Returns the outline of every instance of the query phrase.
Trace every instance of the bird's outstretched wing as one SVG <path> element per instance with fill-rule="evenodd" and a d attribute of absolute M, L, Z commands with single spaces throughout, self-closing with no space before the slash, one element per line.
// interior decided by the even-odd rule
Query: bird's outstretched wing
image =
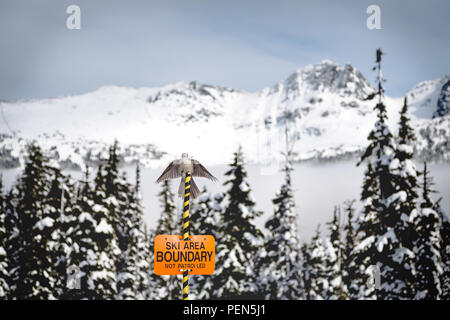
<path fill-rule="evenodd" d="M 176 161 L 172 161 L 169 165 L 164 171 L 161 175 L 156 181 L 156 184 L 165 180 L 178 178 L 181 177 L 179 167 L 179 163 Z"/>
<path fill-rule="evenodd" d="M 217 181 L 217 178 L 214 177 L 199 161 L 192 159 L 193 167 L 193 171 L 192 175 L 195 177 L 203 177 L 209 179 L 213 181 Z"/>

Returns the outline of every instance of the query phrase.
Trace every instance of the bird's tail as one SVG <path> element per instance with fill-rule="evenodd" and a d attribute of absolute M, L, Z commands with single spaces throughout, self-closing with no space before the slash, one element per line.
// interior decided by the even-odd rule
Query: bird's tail
<path fill-rule="evenodd" d="M 195 199 L 196 198 L 200 195 L 200 191 L 195 182 L 193 178 L 191 178 L 190 197 L 191 199 Z M 179 187 L 178 192 L 179 197 L 183 198 L 184 196 L 184 189 L 185 191 L 184 182 L 184 177 L 182 177 L 180 183 Z"/>

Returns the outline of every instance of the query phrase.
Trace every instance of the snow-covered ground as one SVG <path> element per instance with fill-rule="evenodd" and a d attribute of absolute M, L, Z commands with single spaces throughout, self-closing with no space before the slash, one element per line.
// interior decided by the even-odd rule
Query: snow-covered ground
<path fill-rule="evenodd" d="M 323 225 L 331 220 L 333 209 L 336 204 L 342 204 L 345 200 L 358 199 L 363 175 L 363 168 L 356 167 L 354 161 L 345 160 L 332 163 L 317 163 L 313 162 L 296 164 L 293 176 L 293 182 L 295 190 L 295 200 L 297 205 L 299 229 L 302 240 L 310 239 L 318 223 Z M 271 200 L 279 188 L 282 181 L 282 175 L 278 173 L 273 175 L 263 175 L 264 171 L 260 165 L 247 165 L 248 177 L 258 209 L 264 211 L 265 215 L 258 220 L 261 227 L 272 208 Z M 160 185 L 155 184 L 155 180 L 160 174 L 162 169 L 143 168 L 142 173 L 142 194 L 145 207 L 145 219 L 150 227 L 154 226 L 159 216 L 160 210 L 157 194 L 160 190 Z M 442 205 L 446 213 L 450 213 L 450 164 L 446 163 L 429 164 L 429 168 L 443 199 Z M 224 165 L 209 167 L 210 171 L 219 178 L 219 183 L 213 183 L 205 179 L 196 179 L 197 184 L 201 189 L 205 184 L 210 192 L 219 192 L 225 190 L 222 184 L 225 180 L 223 173 L 228 168 Z M 5 186 L 9 187 L 20 170 L 17 169 L 2 170 Z M 134 181 L 134 168 L 124 168 L 130 181 Z M 81 177 L 81 172 L 73 171 L 65 171 L 75 177 Z M 178 180 L 172 184 L 174 194 L 178 186 Z M 178 210 L 181 215 L 181 200 L 178 200 Z"/>

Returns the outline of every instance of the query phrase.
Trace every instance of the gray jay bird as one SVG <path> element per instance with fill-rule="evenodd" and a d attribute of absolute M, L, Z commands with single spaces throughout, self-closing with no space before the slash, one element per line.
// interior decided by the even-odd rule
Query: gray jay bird
<path fill-rule="evenodd" d="M 175 179 L 181 177 L 181 179 L 178 191 L 178 196 L 183 197 L 184 195 L 184 185 L 185 173 L 189 171 L 193 177 L 203 177 L 214 181 L 218 180 L 201 164 L 196 160 L 189 158 L 188 153 L 183 153 L 181 159 L 178 159 L 171 162 L 161 175 L 155 182 L 158 183 L 170 179 Z M 193 200 L 200 194 L 200 192 L 192 177 L 191 182 L 191 187 L 190 194 Z"/>

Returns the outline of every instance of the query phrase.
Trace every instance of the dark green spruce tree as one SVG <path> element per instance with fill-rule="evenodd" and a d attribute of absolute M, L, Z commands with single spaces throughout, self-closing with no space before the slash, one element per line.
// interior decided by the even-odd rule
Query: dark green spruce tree
<path fill-rule="evenodd" d="M 69 179 L 62 174 L 59 168 L 55 167 L 48 167 L 48 173 L 50 181 L 50 189 L 44 201 L 44 211 L 53 222 L 52 228 L 47 228 L 48 235 L 47 246 L 53 253 L 51 257 L 56 279 L 54 287 L 58 294 L 60 299 L 66 291 L 67 275 L 67 261 L 71 243 L 71 238 L 67 234 L 69 226 L 68 222 L 71 215 L 72 206 L 73 186 Z"/>
<path fill-rule="evenodd" d="M 266 299 L 297 300 L 302 298 L 302 279 L 299 271 L 300 267 L 300 245 L 298 237 L 297 221 L 297 217 L 291 182 L 291 176 L 292 166 L 288 160 L 283 170 L 285 174 L 285 180 L 279 192 L 272 201 L 275 206 L 274 214 L 266 221 L 265 226 L 269 233 L 265 240 L 264 245 L 258 253 L 256 270 L 260 271 L 258 283 L 261 291 L 264 295 Z"/>
<path fill-rule="evenodd" d="M 160 217 L 158 221 L 156 230 L 156 234 L 179 234 L 181 227 L 181 217 L 178 216 L 182 214 L 176 212 L 176 207 L 175 196 L 171 189 L 171 184 L 170 180 L 163 181 L 160 193 L 158 195 L 160 199 L 159 200 L 162 210 Z"/>
<path fill-rule="evenodd" d="M 223 208 L 222 203 L 225 197 L 223 193 L 212 194 L 204 187 L 200 196 L 193 203 L 190 216 L 191 216 L 190 228 L 192 234 L 197 235 L 203 234 L 208 235 L 212 235 L 217 239 L 218 233 L 218 227 L 221 223 Z"/>
<path fill-rule="evenodd" d="M 441 198 L 436 201 L 432 201 L 431 194 L 438 192 L 433 189 L 434 183 L 431 176 L 429 174 L 426 163 L 424 163 L 422 190 L 422 199 L 421 207 L 431 207 L 438 214 L 438 218 L 441 222 L 441 225 L 439 229 L 440 238 L 439 240 L 440 254 L 434 251 L 433 254 L 433 260 L 434 264 L 427 270 L 430 271 L 435 269 L 439 270 L 438 266 L 436 263 L 438 257 L 440 256 L 441 262 L 441 268 L 439 277 L 440 287 L 440 294 L 439 298 L 442 300 L 450 300 L 450 220 L 447 214 L 443 210 L 440 204 Z M 432 244 L 434 249 L 438 246 L 433 241 L 436 237 L 431 237 L 428 242 Z M 418 270 L 419 277 L 422 272 L 419 272 L 426 269 L 421 266 Z M 432 235 L 437 233 L 434 230 Z M 423 280 L 424 275 L 420 276 Z M 432 214 L 429 220 L 432 220 Z M 419 259 L 421 255 L 417 255 Z M 429 291 L 435 290 L 434 288 Z M 436 271 L 433 272 L 435 275 Z"/>
<path fill-rule="evenodd" d="M 150 284 L 150 275 L 154 271 L 150 269 L 150 247 L 149 236 L 147 226 L 144 221 L 143 210 L 140 188 L 140 168 L 138 163 L 136 169 L 136 181 L 134 191 L 130 195 L 129 201 L 132 212 L 132 218 L 130 228 L 130 236 L 132 241 L 128 249 L 128 255 L 130 259 L 135 265 L 135 281 L 133 288 L 135 291 L 135 299 L 143 300 L 147 298 L 148 288 Z"/>
<path fill-rule="evenodd" d="M 329 229 L 329 236 L 326 240 L 325 249 L 326 247 L 325 265 L 327 284 L 326 292 L 324 298 L 328 300 L 342 300 L 347 299 L 348 294 L 343 282 L 343 262 L 344 244 L 341 237 L 341 225 L 340 221 L 341 217 L 341 211 L 339 205 L 334 208 L 333 220 L 328 223 Z"/>
<path fill-rule="evenodd" d="M 320 226 L 319 224 L 310 244 L 306 247 L 304 246 L 302 251 L 303 253 L 303 263 L 301 271 L 302 272 L 303 282 L 305 285 L 305 298 L 309 300 L 321 300 L 326 299 L 329 285 L 327 280 L 326 259 L 326 252 L 320 230 Z"/>
<path fill-rule="evenodd" d="M 0 175 L 0 300 L 7 299 L 9 290 L 9 284 L 8 265 L 6 249 L 6 229 L 5 225 L 6 219 L 6 198 L 3 193 L 2 175 Z"/>
<path fill-rule="evenodd" d="M 99 165 L 96 177 L 94 181 L 95 185 L 93 192 L 93 197 L 92 216 L 95 221 L 95 237 L 97 248 L 96 252 L 97 256 L 92 256 L 97 262 L 95 266 L 95 270 L 91 272 L 90 278 L 88 280 L 88 284 L 91 288 L 95 288 L 97 294 L 100 299 L 114 299 L 117 294 L 117 273 L 116 264 L 119 260 L 120 252 L 118 237 L 115 231 L 114 227 L 117 222 L 116 217 L 111 215 L 111 212 L 117 213 L 118 207 L 118 201 L 111 195 L 110 190 L 111 186 L 108 182 L 108 174 L 103 167 L 103 165 Z"/>
<path fill-rule="evenodd" d="M 365 172 L 361 195 L 361 200 L 363 207 L 356 218 L 355 225 L 355 246 L 353 253 L 355 263 L 358 267 L 353 282 L 352 288 L 358 290 L 355 297 L 353 292 L 351 298 L 365 299 L 370 300 L 376 299 L 375 290 L 375 284 L 367 282 L 370 280 L 369 274 L 376 262 L 375 258 L 377 251 L 375 244 L 377 234 L 380 232 L 380 223 L 376 205 L 378 186 L 378 182 L 370 161 Z"/>
<path fill-rule="evenodd" d="M 395 176 L 396 194 L 398 206 L 395 210 L 397 211 L 396 233 L 401 244 L 405 249 L 403 260 L 403 265 L 406 269 L 413 268 L 411 272 L 405 271 L 402 272 L 403 278 L 408 289 L 405 298 L 408 298 L 415 294 L 414 291 L 415 282 L 414 257 L 409 253 L 413 252 L 414 242 L 417 238 L 417 234 L 411 221 L 411 217 L 416 214 L 416 210 L 418 194 L 417 192 L 418 184 L 418 172 L 413 161 L 414 155 L 414 144 L 416 140 L 413 129 L 410 124 L 410 118 L 408 108 L 407 98 L 405 96 L 404 101 L 400 114 L 399 129 L 396 141 L 395 159 L 391 164 L 391 171 Z"/>
<path fill-rule="evenodd" d="M 116 299 L 121 300 L 132 300 L 136 299 L 138 292 L 137 287 L 138 283 L 137 272 L 137 246 L 142 220 L 138 212 L 138 208 L 134 196 L 132 186 L 126 182 L 126 176 L 117 177 L 117 197 L 113 198 L 120 201 L 118 214 L 120 215 L 119 226 L 114 227 L 116 231 L 120 228 L 121 233 L 120 236 L 119 246 L 121 253 L 116 262 L 117 282 L 117 291 Z"/>
<path fill-rule="evenodd" d="M 93 216 L 93 208 L 94 204 L 93 197 L 93 190 L 89 183 L 89 168 L 87 165 L 84 172 L 84 179 L 80 181 L 72 207 L 70 214 L 66 215 L 66 219 L 65 223 L 67 230 L 65 235 L 68 248 L 67 264 L 67 276 L 72 275 L 72 278 L 66 280 L 66 289 L 63 295 L 63 299 L 75 300 L 88 299 L 88 300 L 101 299 L 101 295 L 97 295 L 96 287 L 92 279 L 92 272 L 103 270 L 97 267 L 97 257 L 100 255 L 99 248 L 96 243 L 96 222 Z"/>
<path fill-rule="evenodd" d="M 54 263 L 58 254 L 58 250 L 54 236 L 57 240 L 57 229 L 55 217 L 52 211 L 46 210 L 46 200 L 50 189 L 48 166 L 47 160 L 37 145 L 32 144 L 28 146 L 28 156 L 23 173 L 20 178 L 18 187 L 19 195 L 17 202 L 18 224 L 22 242 L 19 261 L 20 267 L 20 273 L 15 286 L 16 290 L 15 294 L 18 299 L 40 299 L 45 300 L 58 298 L 58 292 L 57 288 L 58 278 Z"/>
<path fill-rule="evenodd" d="M 135 271 L 133 264 L 129 259 L 127 252 L 131 242 L 129 234 L 131 215 L 132 213 L 129 206 L 128 199 L 129 191 L 130 187 L 127 183 L 125 178 L 119 174 L 119 169 L 118 142 L 116 140 L 109 150 L 109 156 L 105 164 L 104 169 L 98 172 L 102 177 L 97 176 L 96 183 L 96 190 L 101 190 L 103 199 L 101 200 L 107 211 L 108 221 L 113 229 L 119 250 L 116 256 L 112 255 L 111 257 L 114 261 L 115 265 L 116 279 L 116 290 L 115 299 L 133 299 L 135 294 L 135 290 L 133 290 L 134 276 Z"/>
<path fill-rule="evenodd" d="M 71 232 L 66 235 L 71 238 L 71 246 L 69 251 L 67 264 L 68 268 L 68 272 L 75 276 L 67 282 L 68 288 L 65 295 L 65 299 L 84 299 L 93 300 L 114 299 L 116 292 L 115 256 L 118 252 L 118 249 L 114 231 L 108 219 L 108 210 L 103 204 L 104 192 L 99 189 L 94 190 L 89 183 L 89 169 L 86 167 L 84 179 L 80 183 L 77 193 L 76 201 L 73 206 L 68 224 Z M 100 164 L 96 180 L 101 185 L 98 180 L 102 179 L 101 171 L 104 170 Z"/>
<path fill-rule="evenodd" d="M 410 215 L 416 208 L 416 204 L 418 196 L 417 192 L 418 184 L 417 178 L 418 174 L 416 167 L 413 161 L 414 155 L 414 144 L 416 140 L 415 138 L 414 131 L 410 124 L 410 118 L 408 112 L 407 98 L 405 96 L 403 106 L 400 112 L 399 130 L 397 138 L 396 154 L 395 159 L 399 162 L 392 165 L 396 166 L 396 170 L 392 170 L 396 173 L 396 178 L 397 190 L 403 191 L 406 195 L 406 199 L 400 203 L 400 214 L 403 215 L 402 219 L 408 220 Z M 403 232 L 403 242 L 410 245 L 414 239 L 414 233 L 413 228 L 408 228 L 409 224 L 405 224 L 406 228 Z"/>
<path fill-rule="evenodd" d="M 376 249 L 371 261 L 379 267 L 382 286 L 376 291 L 378 299 L 386 300 L 411 299 L 414 294 L 414 289 L 411 285 L 414 280 L 414 268 L 413 261 L 414 255 L 411 247 L 404 237 L 405 230 L 409 230 L 408 221 L 404 216 L 408 217 L 409 213 L 401 212 L 401 208 L 407 197 L 405 190 L 400 190 L 398 175 L 399 161 L 396 157 L 396 146 L 392 135 L 387 124 L 387 114 L 386 107 L 383 102 L 384 90 L 382 85 L 383 81 L 381 74 L 381 60 L 382 52 L 378 48 L 376 56 L 376 68 L 378 72 L 378 90 L 372 97 L 378 96 L 378 102 L 374 108 L 377 114 L 377 120 L 374 128 L 368 136 L 369 144 L 361 158 L 358 164 L 365 162 L 371 163 L 374 176 L 377 181 L 378 189 L 373 199 L 380 225 L 374 238 L 361 240 L 368 242 L 374 241 Z"/>
<path fill-rule="evenodd" d="M 19 282 L 20 277 L 22 273 L 22 267 L 21 260 L 24 255 L 24 245 L 23 247 L 24 240 L 23 235 L 19 229 L 19 217 L 16 209 L 19 196 L 18 197 L 19 192 L 17 186 L 12 186 L 11 190 L 6 194 L 5 201 L 5 245 L 7 260 L 7 264 L 8 284 L 9 290 L 7 296 L 8 300 L 17 299 L 18 295 L 17 285 Z"/>
<path fill-rule="evenodd" d="M 360 267 L 356 260 L 355 248 L 356 236 L 354 225 L 354 216 L 355 210 L 354 206 L 355 200 L 345 202 L 344 210 L 346 214 L 346 224 L 344 227 L 345 240 L 342 255 L 342 271 L 343 285 L 347 293 L 347 299 L 355 300 L 359 299 L 360 291 L 359 283 L 358 283 L 360 275 Z"/>
<path fill-rule="evenodd" d="M 97 177 L 96 184 L 96 189 L 104 192 L 102 202 L 107 209 L 109 222 L 113 228 L 119 250 L 117 256 L 112 249 L 111 256 L 115 263 L 117 291 L 115 299 L 125 300 L 132 299 L 142 299 L 143 297 L 138 288 L 142 286 L 140 282 L 144 280 L 138 269 L 138 263 L 142 262 L 138 252 L 139 241 L 143 241 L 145 229 L 143 221 L 141 209 L 138 205 L 135 195 L 135 187 L 128 183 L 125 173 L 120 174 L 119 169 L 120 161 L 118 153 L 118 142 L 116 141 L 110 148 L 109 155 L 103 171 L 98 171 L 104 177 Z"/>
<path fill-rule="evenodd" d="M 450 300 L 450 220 L 447 214 L 441 209 L 438 202 L 436 207 L 435 205 L 435 209 L 441 217 L 442 222 L 441 231 L 440 229 L 441 239 L 440 243 L 441 251 L 442 269 L 442 273 L 440 277 L 441 289 L 441 300 Z"/>
<path fill-rule="evenodd" d="M 162 184 L 162 189 L 158 195 L 162 210 L 156 229 L 152 235 L 151 248 L 152 259 L 151 262 L 151 269 L 153 269 L 153 250 L 154 252 L 153 240 L 156 235 L 165 234 L 169 235 L 180 234 L 181 230 L 181 212 L 177 214 L 176 209 L 175 196 L 171 189 L 171 184 L 169 180 L 165 180 Z M 152 286 L 150 296 L 152 299 L 165 300 L 178 300 L 182 298 L 181 293 L 181 280 L 180 276 L 174 276 L 166 275 L 160 276 L 153 273 L 151 278 Z"/>
<path fill-rule="evenodd" d="M 118 290 L 117 299 L 124 299 L 133 300 L 137 299 L 142 300 L 146 298 L 146 292 L 148 288 L 148 284 L 150 272 L 150 266 L 148 261 L 150 254 L 149 255 L 150 244 L 148 240 L 147 228 L 143 218 L 143 213 L 140 198 L 140 169 L 137 165 L 136 174 L 136 184 L 133 186 L 126 182 L 126 177 L 123 175 L 118 181 L 117 187 L 119 190 L 118 197 L 122 203 L 121 208 L 121 216 L 122 230 L 126 241 L 121 249 L 122 253 L 120 258 L 121 264 L 118 269 L 121 272 L 117 274 Z"/>
<path fill-rule="evenodd" d="M 314 296 L 312 293 L 312 286 L 313 278 L 315 274 L 315 270 L 313 269 L 312 260 L 312 256 L 309 244 L 302 242 L 300 250 L 301 253 L 300 258 L 300 268 L 299 272 L 302 278 L 303 289 L 302 290 L 302 299 L 308 300 L 312 300 Z"/>
<path fill-rule="evenodd" d="M 225 196 L 221 193 L 213 195 L 204 188 L 202 193 L 196 201 L 192 203 L 190 231 L 194 235 L 212 235 L 217 242 L 218 236 L 218 228 L 222 223 L 222 215 L 223 211 L 222 202 Z M 203 276 L 201 275 L 190 278 L 190 292 L 194 297 L 194 299 L 210 299 L 212 296 L 214 288 L 214 274 Z"/>
<path fill-rule="evenodd" d="M 441 236 L 440 232 L 442 227 L 442 221 L 441 217 L 435 209 L 435 205 L 431 198 L 431 193 L 435 192 L 432 188 L 433 183 L 425 162 L 423 171 L 422 198 L 419 209 L 414 211 L 414 215 L 412 215 L 412 221 L 418 236 L 414 240 L 414 250 L 416 254 L 416 259 L 415 264 L 417 271 L 416 282 L 415 280 L 416 292 L 415 299 L 435 300 L 440 299 L 442 293 L 441 282 L 441 276 L 443 272 L 443 268 L 441 256 Z"/>
<path fill-rule="evenodd" d="M 254 225 L 254 219 L 262 214 L 255 209 L 255 203 L 250 194 L 251 190 L 247 180 L 247 173 L 244 167 L 244 161 L 241 148 L 239 148 L 234 157 L 229 169 L 225 174 L 229 179 L 223 184 L 230 187 L 225 195 L 225 200 L 223 218 L 223 223 L 219 228 L 219 235 L 216 240 L 216 267 L 214 277 L 214 290 L 212 299 L 232 299 L 253 298 L 258 296 L 258 289 L 256 281 L 256 276 L 254 268 L 254 260 L 257 253 L 264 241 L 262 232 Z"/>

